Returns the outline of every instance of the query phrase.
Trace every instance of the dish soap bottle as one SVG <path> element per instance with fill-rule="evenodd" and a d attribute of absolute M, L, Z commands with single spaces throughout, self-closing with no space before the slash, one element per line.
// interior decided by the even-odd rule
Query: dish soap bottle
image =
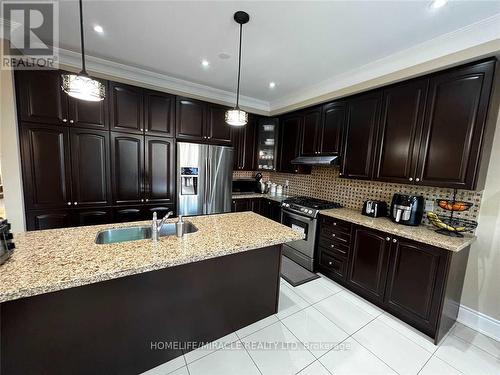
<path fill-rule="evenodd" d="M 182 215 L 179 215 L 178 221 L 176 223 L 176 235 L 177 237 L 181 237 L 183 236 L 184 228 L 184 223 L 182 219 Z"/>

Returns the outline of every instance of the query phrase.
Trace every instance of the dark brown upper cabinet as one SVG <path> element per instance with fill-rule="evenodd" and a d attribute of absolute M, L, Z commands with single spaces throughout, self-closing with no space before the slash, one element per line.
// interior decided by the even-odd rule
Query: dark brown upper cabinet
<path fill-rule="evenodd" d="M 482 145 L 492 141 L 485 137 L 485 133 L 492 138 L 492 132 L 486 130 L 486 121 L 492 84 L 495 61 L 487 61 L 482 63 L 451 70 L 435 75 L 430 81 L 424 124 L 417 171 L 417 176 L 419 183 L 425 185 L 464 189 L 476 189 L 481 190 L 484 186 L 485 170 L 480 174 L 480 167 L 487 168 L 487 160 L 489 156 L 489 150 L 483 150 Z M 490 123 L 494 123 L 493 118 Z"/>
<path fill-rule="evenodd" d="M 355 227 L 353 231 L 353 242 L 349 264 L 347 280 L 360 294 L 368 299 L 382 302 L 384 297 L 385 286 L 387 274 L 391 238 L 381 232 L 375 231 L 362 227 Z"/>
<path fill-rule="evenodd" d="M 294 173 L 298 173 L 299 169 L 295 165 L 291 164 L 291 160 L 295 159 L 299 153 L 299 141 L 300 139 L 303 121 L 303 116 L 299 113 L 292 113 L 294 114 L 284 116 L 280 119 L 278 159 L 277 168 L 277 172 Z"/>
<path fill-rule="evenodd" d="M 231 126 L 225 122 L 225 114 L 227 107 L 222 106 L 214 104 L 208 104 L 208 115 L 205 134 L 208 142 L 214 144 L 227 145 L 231 145 Z M 248 124 L 243 127 L 247 129 Z"/>
<path fill-rule="evenodd" d="M 69 113 L 69 118 L 68 123 L 77 127 L 91 128 L 101 130 L 107 130 L 109 127 L 109 123 L 108 98 L 107 94 L 104 100 L 95 102 L 80 100 L 68 97 Z M 105 86 L 108 82 L 102 81 Z M 108 95 L 108 90 L 105 91 Z"/>
<path fill-rule="evenodd" d="M 348 100 L 348 105 L 347 120 L 345 130 L 340 176 L 361 179 L 370 179 L 372 175 L 373 151 L 375 143 L 379 119 L 381 99 L 381 91 L 376 91 L 360 95 Z"/>
<path fill-rule="evenodd" d="M 145 189 L 146 193 L 145 198 L 145 202 L 156 203 L 174 203 L 175 199 L 175 163 L 174 165 L 175 146 L 174 139 L 145 136 Z"/>
<path fill-rule="evenodd" d="M 144 136 L 124 133 L 111 132 L 111 161 L 113 200 L 115 204 L 135 204 L 145 202 L 144 181 Z"/>
<path fill-rule="evenodd" d="M 145 90 L 144 95 L 145 127 L 145 132 L 149 135 L 154 136 L 175 137 L 175 96 L 160 92 Z"/>
<path fill-rule="evenodd" d="M 23 123 L 21 127 L 21 137 L 22 161 L 25 204 L 27 209 L 41 209 L 60 208 L 71 206 L 71 176 L 69 136 L 69 129 L 61 126 Z"/>
<path fill-rule="evenodd" d="M 111 98 L 110 103 L 111 130 L 116 131 L 128 132 L 142 134 L 144 130 L 143 111 L 144 111 L 143 98 L 143 89 L 138 87 L 128 85 L 114 82 L 110 82 L 109 88 Z"/>
<path fill-rule="evenodd" d="M 74 128 L 70 129 L 72 176 L 72 193 L 73 207 L 107 205 L 111 204 L 110 169 L 109 132 L 103 131 Z"/>
<path fill-rule="evenodd" d="M 320 134 L 322 126 L 321 119 L 322 121 L 322 114 L 321 107 L 317 107 L 302 112 L 303 119 L 302 122 L 300 154 L 302 156 L 313 156 L 319 154 L 318 147 L 318 138 L 322 138 Z"/>
<path fill-rule="evenodd" d="M 322 111 L 322 123 L 321 130 L 318 134 L 317 141 L 317 150 L 320 155 L 333 155 L 341 153 L 342 136 L 346 121 L 346 103 L 342 102 L 332 102 L 334 103 L 329 103 L 323 106 Z"/>
<path fill-rule="evenodd" d="M 416 174 L 417 163 L 428 84 L 429 80 L 425 79 L 414 80 L 393 86 L 383 90 L 382 110 L 375 161 L 374 179 L 384 181 L 403 183 L 408 183 L 414 181 Z"/>
<path fill-rule="evenodd" d="M 18 109 L 21 121 L 36 122 L 41 123 L 62 125 L 68 123 L 68 103 L 67 96 L 62 90 L 61 86 L 62 84 L 61 71 L 41 70 L 26 70 L 15 72 L 15 76 L 18 104 Z"/>
<path fill-rule="evenodd" d="M 257 121 L 256 117 L 250 114 L 249 117 L 249 121 L 247 125 L 243 127 L 233 127 L 231 130 L 231 142 L 234 148 L 233 169 L 236 170 L 248 170 L 252 171 L 256 169 L 256 121 Z"/>

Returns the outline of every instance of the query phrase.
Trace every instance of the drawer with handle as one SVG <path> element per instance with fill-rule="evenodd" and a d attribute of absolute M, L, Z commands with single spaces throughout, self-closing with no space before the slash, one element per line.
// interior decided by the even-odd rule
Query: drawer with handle
<path fill-rule="evenodd" d="M 336 276 L 340 278 L 345 278 L 346 272 L 346 264 L 347 260 L 345 259 L 336 257 L 324 251 L 320 250 L 319 261 L 320 266 Z"/>
<path fill-rule="evenodd" d="M 324 238 L 321 238 L 319 242 L 319 247 L 321 252 L 324 249 L 330 252 L 338 254 L 338 255 L 346 257 L 348 255 L 349 251 L 349 246 L 345 244 L 340 242 L 334 241 L 325 240 Z"/>
<path fill-rule="evenodd" d="M 320 230 L 320 237 L 328 240 L 337 242 L 345 244 L 347 246 L 349 246 L 351 237 L 350 234 L 348 234 L 341 232 L 336 231 L 326 227 L 322 226 Z"/>
<path fill-rule="evenodd" d="M 336 232 L 343 232 L 347 234 L 350 234 L 352 228 L 352 224 L 347 222 L 336 219 L 331 217 L 323 216 L 321 222 L 321 227 L 323 227 L 327 228 Z"/>

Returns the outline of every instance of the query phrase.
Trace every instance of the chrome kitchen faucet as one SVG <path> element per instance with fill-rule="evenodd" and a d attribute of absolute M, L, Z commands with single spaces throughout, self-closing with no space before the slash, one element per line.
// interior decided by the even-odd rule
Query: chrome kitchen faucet
<path fill-rule="evenodd" d="M 153 213 L 153 217 L 151 227 L 151 238 L 153 242 L 157 242 L 158 241 L 159 233 L 161 229 L 166 222 L 167 220 L 174 213 L 170 210 L 163 218 L 161 221 L 158 221 L 156 212 Z"/>

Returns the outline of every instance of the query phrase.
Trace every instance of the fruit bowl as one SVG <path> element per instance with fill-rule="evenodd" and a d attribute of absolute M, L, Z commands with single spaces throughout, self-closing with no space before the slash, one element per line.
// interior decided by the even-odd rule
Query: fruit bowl
<path fill-rule="evenodd" d="M 458 201 L 443 199 L 436 199 L 436 202 L 440 208 L 451 211 L 465 211 L 470 209 L 473 205 L 474 204 L 470 202 Z"/>
<path fill-rule="evenodd" d="M 438 228 L 436 232 L 450 236 L 459 237 L 463 237 L 463 232 L 472 232 L 477 226 L 477 222 L 475 221 L 459 218 L 448 217 L 440 215 L 438 215 L 433 212 L 427 212 L 427 216 L 429 220 L 434 226 Z"/>

